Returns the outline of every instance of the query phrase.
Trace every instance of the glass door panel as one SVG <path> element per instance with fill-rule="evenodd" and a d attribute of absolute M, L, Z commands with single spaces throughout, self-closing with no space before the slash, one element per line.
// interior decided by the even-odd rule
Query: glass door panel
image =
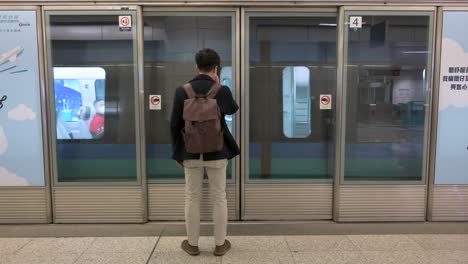
<path fill-rule="evenodd" d="M 344 66 L 345 122 L 344 171 L 344 181 L 369 181 L 373 182 L 392 181 L 423 181 L 427 130 L 430 99 L 430 84 L 432 69 L 432 50 L 433 12 L 365 11 L 346 11 Z M 362 24 L 358 22 L 361 18 Z"/>
<path fill-rule="evenodd" d="M 137 153 L 138 140 L 136 131 L 138 116 L 135 110 L 137 96 L 136 11 L 46 11 L 46 27 L 48 50 L 50 102 L 55 105 L 51 108 L 56 121 L 52 125 L 55 137 L 52 141 L 55 157 L 57 181 L 61 183 L 82 182 L 115 182 L 136 183 L 139 178 L 139 157 Z M 127 28 L 118 27 L 123 15 L 134 22 Z"/>
<path fill-rule="evenodd" d="M 184 178 L 183 170 L 171 159 L 170 119 L 172 110 L 173 99 L 176 88 L 188 82 L 198 74 L 195 65 L 195 53 L 202 48 L 211 48 L 217 51 L 221 58 L 221 66 L 220 79 L 222 83 L 230 88 L 234 96 L 236 92 L 235 86 L 235 12 L 144 12 L 144 27 L 145 81 L 144 85 L 146 99 L 151 95 L 161 95 L 161 110 L 150 110 L 149 105 L 145 106 L 147 153 L 147 173 L 149 180 L 171 182 L 183 182 Z M 232 116 L 226 116 L 227 125 L 235 137 L 234 121 Z M 229 161 L 228 178 L 233 182 L 234 172 L 233 161 Z"/>
<path fill-rule="evenodd" d="M 276 181 L 285 182 L 324 179 L 331 179 L 333 175 L 333 146 L 332 142 L 334 110 L 320 110 L 320 95 L 330 95 L 333 101 L 336 88 L 336 42 L 337 30 L 335 13 L 310 14 L 306 13 L 248 13 L 246 18 L 247 42 L 246 57 L 247 65 L 246 70 L 248 98 L 248 182 L 261 182 Z"/>

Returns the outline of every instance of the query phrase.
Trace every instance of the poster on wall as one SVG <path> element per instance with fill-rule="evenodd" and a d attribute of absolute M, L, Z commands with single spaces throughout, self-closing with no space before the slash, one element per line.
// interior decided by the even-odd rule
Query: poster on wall
<path fill-rule="evenodd" d="M 44 186 L 44 171 L 41 114 L 40 101 L 40 93 L 37 38 L 36 21 L 36 11 L 0 11 L 0 145 L 0 186 Z"/>
<path fill-rule="evenodd" d="M 436 159 L 435 184 L 468 184 L 467 164 L 468 160 L 468 67 L 468 12 L 456 12 L 444 12 L 443 19 L 443 33 L 441 56 L 440 86 L 437 141 Z"/>

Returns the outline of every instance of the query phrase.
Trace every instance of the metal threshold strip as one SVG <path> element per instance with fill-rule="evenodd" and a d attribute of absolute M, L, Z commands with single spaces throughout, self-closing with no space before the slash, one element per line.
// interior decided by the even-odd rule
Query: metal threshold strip
<path fill-rule="evenodd" d="M 397 234 L 468 234 L 468 222 L 427 222 L 405 223 L 337 223 L 330 221 L 288 221 L 280 222 L 276 221 L 272 222 L 268 221 L 247 221 L 243 222 L 230 222 L 228 228 L 228 236 L 268 236 L 291 235 L 355 235 L 364 234 L 368 235 Z M 0 225 L 0 237 L 103 237 L 110 236 L 114 237 L 137 236 L 186 236 L 184 222 L 150 222 L 145 224 L 65 224 L 43 225 Z M 211 223 L 202 223 L 201 228 L 201 236 L 212 236 L 213 227 Z"/>

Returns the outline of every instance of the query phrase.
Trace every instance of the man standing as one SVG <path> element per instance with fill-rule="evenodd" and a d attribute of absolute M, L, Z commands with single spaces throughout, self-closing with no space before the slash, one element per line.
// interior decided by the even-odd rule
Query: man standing
<path fill-rule="evenodd" d="M 218 74 L 220 62 L 220 57 L 214 50 L 207 48 L 198 51 L 195 57 L 196 64 L 199 74 L 186 85 L 178 88 L 175 93 L 171 122 L 171 132 L 173 153 L 172 158 L 185 169 L 185 214 L 186 228 L 188 239 L 183 241 L 181 246 L 184 251 L 191 255 L 196 255 L 200 254 L 198 246 L 200 227 L 200 200 L 204 174 L 205 169 L 209 179 L 209 183 L 213 201 L 213 212 L 215 247 L 214 254 L 218 256 L 224 255 L 231 247 L 230 242 L 226 240 L 227 220 L 226 179 L 227 161 L 239 155 L 240 151 L 225 122 L 225 116 L 234 114 L 239 108 L 228 87 L 224 86 L 219 87 L 219 78 Z M 183 133 L 185 128 L 184 111 L 184 102 L 195 95 L 209 98 L 208 92 L 216 90 L 214 97 L 219 107 L 223 145 L 220 150 L 203 153 L 196 153 L 188 152 L 185 143 Z M 187 90 L 193 95 L 187 94 Z"/>

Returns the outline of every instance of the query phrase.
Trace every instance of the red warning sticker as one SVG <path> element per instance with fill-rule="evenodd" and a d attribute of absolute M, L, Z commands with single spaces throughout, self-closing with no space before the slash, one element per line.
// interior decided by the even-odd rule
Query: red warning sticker
<path fill-rule="evenodd" d="M 331 104 L 332 106 L 331 99 L 332 101 L 332 96 L 328 94 L 324 95 L 320 95 L 320 109 L 323 110 L 327 110 L 331 109 Z"/>

